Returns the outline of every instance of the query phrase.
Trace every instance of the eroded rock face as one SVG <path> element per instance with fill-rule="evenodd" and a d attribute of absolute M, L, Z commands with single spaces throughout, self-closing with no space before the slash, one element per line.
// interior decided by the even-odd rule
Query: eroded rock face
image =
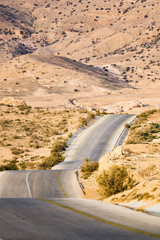
<path fill-rule="evenodd" d="M 125 108 L 126 112 L 127 110 L 131 110 L 135 108 L 139 108 L 144 106 L 143 105 L 140 101 L 136 100 L 136 101 L 128 103 L 129 104 L 126 104 Z"/>
<path fill-rule="evenodd" d="M 13 55 L 13 57 L 20 55 L 28 54 L 29 53 L 33 53 L 37 48 L 32 42 L 28 41 L 24 41 L 20 40 L 21 41 L 16 41 L 18 42 L 14 43 L 15 47 L 14 51 L 12 55 Z"/>
<path fill-rule="evenodd" d="M 0 104 L 9 105 L 17 106 L 22 105 L 27 106 L 26 102 L 24 101 L 19 100 L 11 97 L 6 97 L 8 98 L 3 98 L 0 102 Z"/>
<path fill-rule="evenodd" d="M 101 108 L 105 111 L 111 113 L 119 114 L 128 112 L 134 109 L 139 108 L 143 108 L 144 106 L 139 100 L 135 100 L 135 101 L 124 102 L 120 102 L 112 105 L 108 105 L 108 106 Z"/>

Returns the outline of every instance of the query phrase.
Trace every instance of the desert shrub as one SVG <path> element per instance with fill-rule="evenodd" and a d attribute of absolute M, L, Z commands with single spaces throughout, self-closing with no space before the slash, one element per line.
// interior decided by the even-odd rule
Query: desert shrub
<path fill-rule="evenodd" d="M 0 171 L 14 170 L 18 170 L 17 163 L 17 161 L 15 160 L 13 160 L 8 163 L 9 164 L 0 165 Z"/>
<path fill-rule="evenodd" d="M 155 109 L 151 110 L 149 110 L 140 114 L 141 115 L 137 116 L 137 119 L 133 125 L 131 126 L 129 135 L 127 141 L 126 139 L 126 144 L 130 144 L 145 143 L 150 142 L 157 137 L 155 134 L 156 133 L 160 132 L 160 124 L 156 123 L 154 123 L 146 124 L 147 118 L 148 116 L 157 112 L 157 110 Z"/>
<path fill-rule="evenodd" d="M 152 198 L 153 196 L 147 192 L 146 191 L 143 195 L 143 198 L 148 199 L 148 198 Z"/>
<path fill-rule="evenodd" d="M 66 128 L 63 130 L 63 134 L 64 133 L 68 132 L 68 128 Z"/>
<path fill-rule="evenodd" d="M 69 139 L 70 138 L 74 135 L 73 134 L 71 131 L 68 135 Z"/>
<path fill-rule="evenodd" d="M 51 150 L 50 155 L 51 156 L 44 158 L 46 159 L 43 159 L 42 163 L 39 164 L 39 168 L 42 169 L 49 169 L 54 166 L 58 164 L 59 163 L 64 161 L 64 156 L 63 158 L 62 152 L 66 149 L 67 145 L 67 140 L 57 140 L 54 144 Z"/>
<path fill-rule="evenodd" d="M 61 152 L 65 150 L 67 146 L 67 141 L 65 140 L 63 141 L 62 139 L 61 141 L 57 140 L 54 144 L 51 151 L 51 154 L 55 152 Z"/>
<path fill-rule="evenodd" d="M 87 179 L 94 171 L 98 170 L 99 164 L 98 162 L 92 161 L 88 162 L 90 161 L 86 158 L 85 158 L 81 167 L 81 171 L 84 179 Z"/>
<path fill-rule="evenodd" d="M 52 133 L 52 135 L 59 135 L 60 134 L 57 130 L 53 130 Z"/>
<path fill-rule="evenodd" d="M 135 195 L 133 199 L 138 199 L 138 201 L 141 201 L 142 199 L 146 199 L 146 200 L 150 198 L 153 198 L 153 195 L 151 195 L 147 192 L 143 193 L 144 194 L 140 193 L 136 194 Z"/>
<path fill-rule="evenodd" d="M 1 119 L 0 124 L 3 130 L 7 127 L 9 127 L 12 122 L 12 120 L 2 120 Z"/>
<path fill-rule="evenodd" d="M 87 113 L 88 112 L 87 109 L 82 109 L 78 111 L 81 113 Z"/>
<path fill-rule="evenodd" d="M 149 115 L 153 114 L 157 112 L 157 109 L 154 109 L 146 111 L 146 114 Z"/>
<path fill-rule="evenodd" d="M 20 163 L 19 164 L 19 165 L 21 169 L 21 170 L 25 170 L 26 168 L 27 167 L 25 162 L 24 161 Z"/>
<path fill-rule="evenodd" d="M 105 198 L 123 191 L 129 189 L 131 189 L 133 186 L 134 181 L 133 180 L 128 170 L 125 166 L 118 165 L 114 165 L 107 170 L 109 171 L 103 171 L 103 173 L 98 176 L 97 181 L 99 185 L 100 189 L 100 192 L 101 196 Z"/>
<path fill-rule="evenodd" d="M 11 149 L 12 154 L 17 155 L 22 154 L 20 153 L 24 153 L 24 150 L 23 149 L 15 148 L 16 147 L 12 148 Z"/>
<path fill-rule="evenodd" d="M 93 113 L 89 113 L 88 116 L 89 119 L 94 119 L 95 118 L 95 114 Z"/>
<path fill-rule="evenodd" d="M 21 139 L 21 136 L 15 135 L 13 135 L 13 139 Z"/>
<path fill-rule="evenodd" d="M 80 127 L 86 125 L 87 125 L 87 119 L 85 118 L 80 117 L 79 119 L 80 125 Z"/>
<path fill-rule="evenodd" d="M 160 124 L 156 123 L 151 123 L 150 126 L 150 132 L 152 133 L 156 133 L 160 132 Z"/>
<path fill-rule="evenodd" d="M 59 163 L 64 161 L 64 158 L 61 153 L 55 152 L 53 153 L 48 157 L 43 160 L 42 163 L 39 164 L 39 168 L 42 169 L 49 169 L 55 165 L 57 165 Z"/>
<path fill-rule="evenodd" d="M 152 125 L 143 129 L 138 128 L 131 132 L 131 135 L 130 133 L 128 140 L 127 138 L 126 144 L 131 144 L 144 143 L 151 142 L 154 138 L 155 140 L 156 136 L 152 134 L 155 133 L 156 133 L 160 131 L 160 127 L 156 124 L 150 124 Z"/>
<path fill-rule="evenodd" d="M 157 189 L 157 187 L 154 187 L 152 190 L 152 192 L 156 191 Z"/>
<path fill-rule="evenodd" d="M 141 124 L 146 121 L 147 121 L 147 115 L 145 114 L 141 115 L 141 114 L 137 117 L 139 118 L 135 121 L 135 124 L 139 125 L 137 124 Z"/>
<path fill-rule="evenodd" d="M 20 104 L 22 105 L 18 105 L 17 108 L 21 111 L 25 111 L 26 110 L 30 111 L 31 110 L 31 106 L 28 106 L 24 104 Z"/>
<path fill-rule="evenodd" d="M 130 128 L 130 126 L 127 122 L 125 125 L 125 128 Z"/>

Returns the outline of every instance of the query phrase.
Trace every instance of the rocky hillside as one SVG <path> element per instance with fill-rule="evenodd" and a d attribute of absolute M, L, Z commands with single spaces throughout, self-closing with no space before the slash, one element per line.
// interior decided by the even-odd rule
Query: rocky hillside
<path fill-rule="evenodd" d="M 59 102 L 59 106 L 68 104 L 68 106 L 72 105 L 70 100 L 76 99 L 81 107 L 88 102 L 90 106 L 93 105 L 93 99 L 96 99 L 95 104 L 100 105 L 107 101 L 112 102 L 112 98 L 107 95 L 114 95 L 118 96 L 118 100 L 124 100 L 124 95 L 128 94 L 136 99 L 138 97 L 151 97 L 149 94 L 151 91 L 158 95 L 160 89 L 159 80 L 159 41 L 160 37 L 159 32 L 159 0 L 115 0 L 111 1 L 107 0 L 85 1 L 86 0 L 55 1 L 47 0 L 43 3 L 39 0 L 29 0 L 26 2 L 22 1 L 0 0 L 0 18 L 1 22 L 0 33 L 0 53 L 1 71 L 0 82 L 3 88 L 0 92 L 1 96 L 17 96 L 21 98 L 31 96 L 32 100 L 38 97 L 37 103 L 42 98 L 55 99 L 55 95 Z M 86 91 L 88 95 L 88 99 L 83 100 L 86 96 Z"/>

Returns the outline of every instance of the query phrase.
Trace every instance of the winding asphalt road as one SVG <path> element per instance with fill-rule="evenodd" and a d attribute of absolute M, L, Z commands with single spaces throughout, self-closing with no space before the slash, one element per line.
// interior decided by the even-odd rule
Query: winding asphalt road
<path fill-rule="evenodd" d="M 116 143 L 118 138 L 124 127 L 125 123 L 133 120 L 135 116 L 129 115 L 112 115 L 103 117 L 92 126 L 81 133 L 73 142 L 68 150 L 68 154 L 64 162 L 54 167 L 49 171 L 10 171 L 0 173 L 0 207 L 1 211 L 0 218 L 0 239 L 60 239 L 114 239 L 153 239 L 160 238 L 160 221 L 159 217 L 151 216 L 144 213 L 137 212 L 123 207 L 97 201 L 80 199 L 82 191 L 77 180 L 76 172 L 80 167 L 85 157 L 97 161 L 103 154 L 111 150 Z"/>

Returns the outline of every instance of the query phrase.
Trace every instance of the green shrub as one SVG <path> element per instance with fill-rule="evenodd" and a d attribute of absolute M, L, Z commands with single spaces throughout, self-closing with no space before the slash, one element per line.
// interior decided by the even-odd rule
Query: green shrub
<path fill-rule="evenodd" d="M 131 189 L 133 186 L 134 181 L 133 180 L 128 171 L 126 167 L 124 166 L 113 165 L 113 166 L 108 169 L 108 171 L 104 171 L 103 173 L 98 176 L 97 181 L 99 185 L 100 189 L 100 194 L 105 198 L 123 191 L 129 189 Z"/>
<path fill-rule="evenodd" d="M 81 171 L 84 179 L 87 179 L 94 171 L 98 170 L 99 164 L 98 162 L 92 161 L 88 162 L 90 161 L 86 158 L 85 158 L 81 167 Z"/>

